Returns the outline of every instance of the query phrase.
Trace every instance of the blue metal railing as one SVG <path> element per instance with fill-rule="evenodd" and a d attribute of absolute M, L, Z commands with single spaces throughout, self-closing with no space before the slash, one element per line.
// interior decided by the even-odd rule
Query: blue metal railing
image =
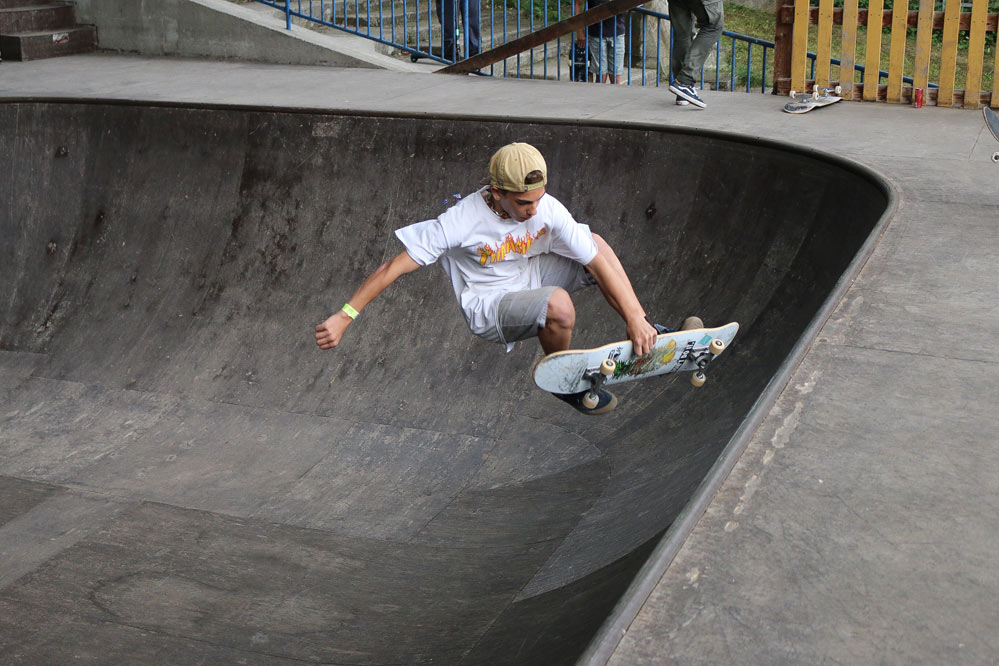
<path fill-rule="evenodd" d="M 473 13 L 481 17 L 481 0 L 255 0 L 283 12 L 288 30 L 296 19 L 361 36 L 409 54 L 413 61 L 424 58 L 446 63 L 454 62 L 456 56 L 470 51 L 469 31 L 460 29 L 470 24 L 472 5 L 478 10 Z M 773 87 L 773 74 L 768 67 L 775 46 L 773 42 L 725 30 L 715 47 L 713 77 L 710 70 L 701 68 L 700 88 L 713 84 L 714 90 L 744 88 L 747 93 L 757 88 L 764 93 Z M 663 45 L 663 21 L 670 23 L 668 14 L 637 8 L 628 13 L 626 24 L 624 83 L 659 86 L 668 79 L 668 66 L 662 59 L 663 52 L 672 53 L 673 32 L 670 24 L 668 45 Z M 495 47 L 563 19 L 563 6 L 556 0 L 495 0 L 490 3 L 488 40 L 483 34 L 483 50 Z M 589 59 L 585 57 L 581 74 L 575 70 L 572 60 L 573 35 L 568 35 L 529 52 L 526 69 L 522 60 L 523 53 L 488 68 L 479 74 L 519 77 L 581 80 L 601 79 L 603 72 L 590 72 Z M 452 11 L 455 40 L 445 40 L 441 29 L 440 2 L 451 2 L 457 11 Z M 817 54 L 809 52 L 810 78 L 814 79 Z M 654 21 L 655 45 L 648 44 L 649 21 Z M 636 22 L 641 26 L 641 37 L 636 41 L 632 32 Z M 541 73 L 535 73 L 536 53 L 540 49 Z M 854 65 L 863 81 L 866 74 L 864 65 Z M 745 48 L 744 64 L 739 64 L 739 48 Z M 753 47 L 759 47 L 761 58 L 753 59 Z M 879 69 L 879 84 L 889 73 Z M 540 25 L 534 25 L 539 8 L 541 14 Z M 903 77 L 903 83 L 913 84 L 912 77 Z M 831 59 L 831 65 L 841 66 L 839 59 Z M 549 69 L 554 56 L 554 73 Z M 526 16 L 529 29 L 523 29 Z M 727 54 L 723 68 L 723 50 Z M 760 70 L 753 75 L 756 63 Z"/>
<path fill-rule="evenodd" d="M 255 0 L 283 12 L 288 30 L 296 19 L 361 36 L 409 54 L 413 61 L 423 58 L 445 63 L 453 62 L 457 52 L 447 53 L 435 0 L 259 0 Z M 669 22 L 669 15 L 640 8 L 631 11 L 626 22 L 625 83 L 657 86 L 666 81 L 668 66 L 661 57 L 672 45 L 672 28 L 668 47 L 664 47 L 662 21 Z M 772 82 L 772 73 L 767 72 L 768 56 L 772 55 L 774 43 L 725 30 L 715 52 L 713 82 L 716 89 L 724 83 L 732 91 L 745 80 L 746 91 L 752 90 L 754 78 L 764 93 Z M 488 33 L 482 36 L 483 50 L 505 43 L 565 18 L 562 5 L 554 0 L 500 0 L 490 3 L 488 14 Z M 490 67 L 482 74 L 514 77 L 572 79 L 573 69 L 571 62 L 573 35 L 569 35 Z M 442 0 L 456 3 L 454 26 L 457 32 L 455 43 L 461 53 L 469 53 L 470 42 L 468 31 L 460 29 L 469 24 L 469 2 L 475 3 L 481 17 L 481 0 Z M 754 77 L 753 46 L 762 49 L 761 72 Z M 745 71 L 736 72 L 737 50 L 745 44 Z M 632 28 L 635 23 L 641 25 L 642 34 L 638 40 L 633 39 Z M 710 84 L 713 76 L 702 71 L 701 85 Z M 654 22 L 655 44 L 649 44 L 650 21 Z M 729 72 L 723 77 L 722 50 L 727 51 L 726 64 Z M 591 74 L 588 61 L 584 65 L 586 77 Z"/>

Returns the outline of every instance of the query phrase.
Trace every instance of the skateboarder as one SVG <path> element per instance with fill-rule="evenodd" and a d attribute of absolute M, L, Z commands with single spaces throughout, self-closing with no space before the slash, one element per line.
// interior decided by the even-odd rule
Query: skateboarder
<path fill-rule="evenodd" d="M 611 306 L 625 321 L 628 336 L 639 355 L 652 349 L 658 329 L 649 321 L 618 258 L 610 246 L 584 224 L 577 223 L 563 205 L 546 191 L 547 165 L 540 152 L 528 143 L 513 143 L 498 149 L 489 163 L 489 184 L 445 211 L 439 217 L 399 229 L 395 232 L 405 249 L 366 279 L 340 311 L 315 328 L 316 344 L 323 350 L 338 346 L 346 329 L 368 304 L 399 277 L 439 260 L 449 277 L 470 331 L 484 339 L 506 345 L 509 352 L 515 341 L 537 336 L 545 353 L 569 349 L 576 315 L 570 292 L 596 283 Z M 597 414 L 613 410 L 618 399 L 604 390 L 595 408 L 589 409 L 582 405 L 582 394 L 556 395 L 584 413 Z"/>

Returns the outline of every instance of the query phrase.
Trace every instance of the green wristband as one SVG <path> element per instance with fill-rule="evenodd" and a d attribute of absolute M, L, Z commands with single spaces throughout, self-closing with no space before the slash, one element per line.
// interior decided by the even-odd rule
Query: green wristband
<path fill-rule="evenodd" d="M 359 314 L 357 310 L 348 303 L 345 303 L 341 309 L 346 315 L 352 319 L 356 319 Z"/>

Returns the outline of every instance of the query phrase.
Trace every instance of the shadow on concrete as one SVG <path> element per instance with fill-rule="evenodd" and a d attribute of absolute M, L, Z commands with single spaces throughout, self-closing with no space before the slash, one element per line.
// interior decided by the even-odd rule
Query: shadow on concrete
<path fill-rule="evenodd" d="M 25 664 L 96 663 L 570 664 L 576 659 L 748 413 L 885 210 L 888 200 L 883 186 L 859 170 L 805 153 L 725 136 L 647 129 L 213 108 L 26 102 L 0 104 L 0 150 L 9 158 L 0 185 L 0 282 L 4 285 L 0 318 L 0 535 L 14 554 L 0 589 L 0 662 Z M 435 266 L 403 278 L 362 314 L 336 352 L 319 352 L 311 329 L 348 297 L 360 280 L 400 250 L 391 230 L 430 217 L 477 186 L 491 152 L 509 140 L 529 140 L 549 158 L 550 191 L 617 249 L 649 313 L 668 324 L 696 312 L 710 325 L 739 320 L 742 332 L 698 391 L 683 376 L 622 385 L 620 408 L 608 418 L 584 418 L 533 386 L 528 370 L 540 353 L 532 342 L 508 354 L 469 335 L 442 272 Z M 578 298 L 578 347 L 623 337 L 622 324 L 593 289 Z"/>

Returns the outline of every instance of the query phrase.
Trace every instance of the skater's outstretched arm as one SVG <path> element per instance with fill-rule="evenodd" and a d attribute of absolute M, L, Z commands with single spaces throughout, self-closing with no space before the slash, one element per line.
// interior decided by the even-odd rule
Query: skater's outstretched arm
<path fill-rule="evenodd" d="M 358 313 L 399 277 L 415 270 L 421 266 L 406 251 L 402 251 L 399 255 L 381 266 L 370 276 L 362 284 L 343 308 L 315 327 L 316 342 L 320 349 L 326 350 L 338 346 L 346 329 L 352 323 L 353 317 L 347 312 L 351 310 Z"/>

